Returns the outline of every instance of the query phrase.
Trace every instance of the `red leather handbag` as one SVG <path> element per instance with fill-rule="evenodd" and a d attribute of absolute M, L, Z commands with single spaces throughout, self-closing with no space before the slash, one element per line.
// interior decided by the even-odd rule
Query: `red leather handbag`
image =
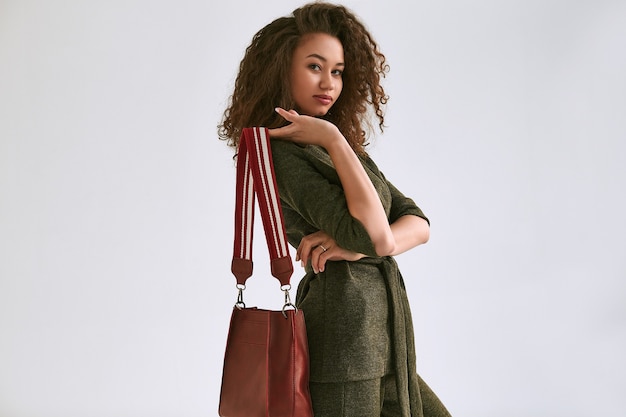
<path fill-rule="evenodd" d="M 219 409 L 220 417 L 313 417 L 309 387 L 309 356 L 304 314 L 291 303 L 289 293 L 293 265 L 288 249 L 283 216 L 275 179 L 268 131 L 264 128 L 245 128 L 242 134 L 237 157 L 237 168 L 234 253 L 231 268 L 237 280 L 238 297 L 232 313 L 225 355 Z M 274 311 L 246 307 L 242 297 L 246 281 L 252 274 L 252 238 L 255 194 L 258 201 L 271 260 L 271 274 L 279 280 L 285 296 L 285 302 L 282 310 Z"/>

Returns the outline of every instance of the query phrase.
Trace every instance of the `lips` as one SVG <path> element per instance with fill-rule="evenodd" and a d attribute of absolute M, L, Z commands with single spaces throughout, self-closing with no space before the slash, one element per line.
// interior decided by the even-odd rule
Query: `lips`
<path fill-rule="evenodd" d="M 327 95 L 314 95 L 313 97 L 319 102 L 324 105 L 328 105 L 332 103 L 333 99 L 331 96 Z"/>

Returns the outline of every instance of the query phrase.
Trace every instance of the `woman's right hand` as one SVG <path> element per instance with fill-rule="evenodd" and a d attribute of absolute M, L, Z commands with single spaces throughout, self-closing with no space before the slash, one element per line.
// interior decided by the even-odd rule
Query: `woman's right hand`
<path fill-rule="evenodd" d="M 291 123 L 283 127 L 273 129 L 269 129 L 270 137 L 287 140 L 303 145 L 316 145 L 328 148 L 334 141 L 345 140 L 345 139 L 336 126 L 330 122 L 323 119 L 304 115 L 300 115 L 294 110 L 287 111 L 281 108 L 276 108 L 276 112 Z"/>
<path fill-rule="evenodd" d="M 326 261 L 340 261 L 338 260 L 355 261 L 361 259 L 367 255 L 354 252 L 340 247 L 332 237 L 325 232 L 320 230 L 302 238 L 296 252 L 296 261 L 300 261 L 303 267 L 310 261 L 312 267 L 315 273 L 324 272 Z"/>

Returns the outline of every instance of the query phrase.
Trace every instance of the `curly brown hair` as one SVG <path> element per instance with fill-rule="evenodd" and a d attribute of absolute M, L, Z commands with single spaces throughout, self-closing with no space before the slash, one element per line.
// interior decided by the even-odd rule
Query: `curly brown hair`
<path fill-rule="evenodd" d="M 254 126 L 273 128 L 284 126 L 287 122 L 273 110 L 277 107 L 291 109 L 295 106 L 290 87 L 290 72 L 293 53 L 304 35 L 312 33 L 325 33 L 338 38 L 344 49 L 345 69 L 343 73 L 343 90 L 329 113 L 322 117 L 337 126 L 357 154 L 364 154 L 367 143 L 366 129 L 372 129 L 368 114 L 371 110 L 378 119 L 378 126 L 382 132 L 384 125 L 384 107 L 388 99 L 380 82 L 389 70 L 385 57 L 369 32 L 353 13 L 343 6 L 320 2 L 314 2 L 294 10 L 290 16 L 276 19 L 255 34 L 240 64 L 233 93 L 218 130 L 220 139 L 228 141 L 229 146 L 237 147 L 242 128 Z"/>

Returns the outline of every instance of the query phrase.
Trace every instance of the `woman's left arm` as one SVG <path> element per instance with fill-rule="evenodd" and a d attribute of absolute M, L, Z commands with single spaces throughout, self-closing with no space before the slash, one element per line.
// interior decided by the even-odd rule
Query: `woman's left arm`
<path fill-rule="evenodd" d="M 393 256 L 398 255 L 427 242 L 430 236 L 430 227 L 427 221 L 423 218 L 413 215 L 405 215 L 400 217 L 390 225 L 395 242 L 395 250 L 391 255 Z"/>
<path fill-rule="evenodd" d="M 310 261 L 313 269 L 315 273 L 324 271 L 326 262 L 339 260 L 356 261 L 366 256 L 366 255 L 358 253 L 341 248 L 331 236 L 323 231 L 318 231 L 304 237 L 301 241 L 296 253 L 296 261 L 301 261 L 303 267 Z M 424 219 L 415 215 L 403 215 L 390 225 L 395 242 L 395 251 L 390 255 L 393 256 L 400 254 L 428 241 L 429 237 L 429 223 Z M 317 247 L 322 247 L 322 251 L 313 251 Z"/>

